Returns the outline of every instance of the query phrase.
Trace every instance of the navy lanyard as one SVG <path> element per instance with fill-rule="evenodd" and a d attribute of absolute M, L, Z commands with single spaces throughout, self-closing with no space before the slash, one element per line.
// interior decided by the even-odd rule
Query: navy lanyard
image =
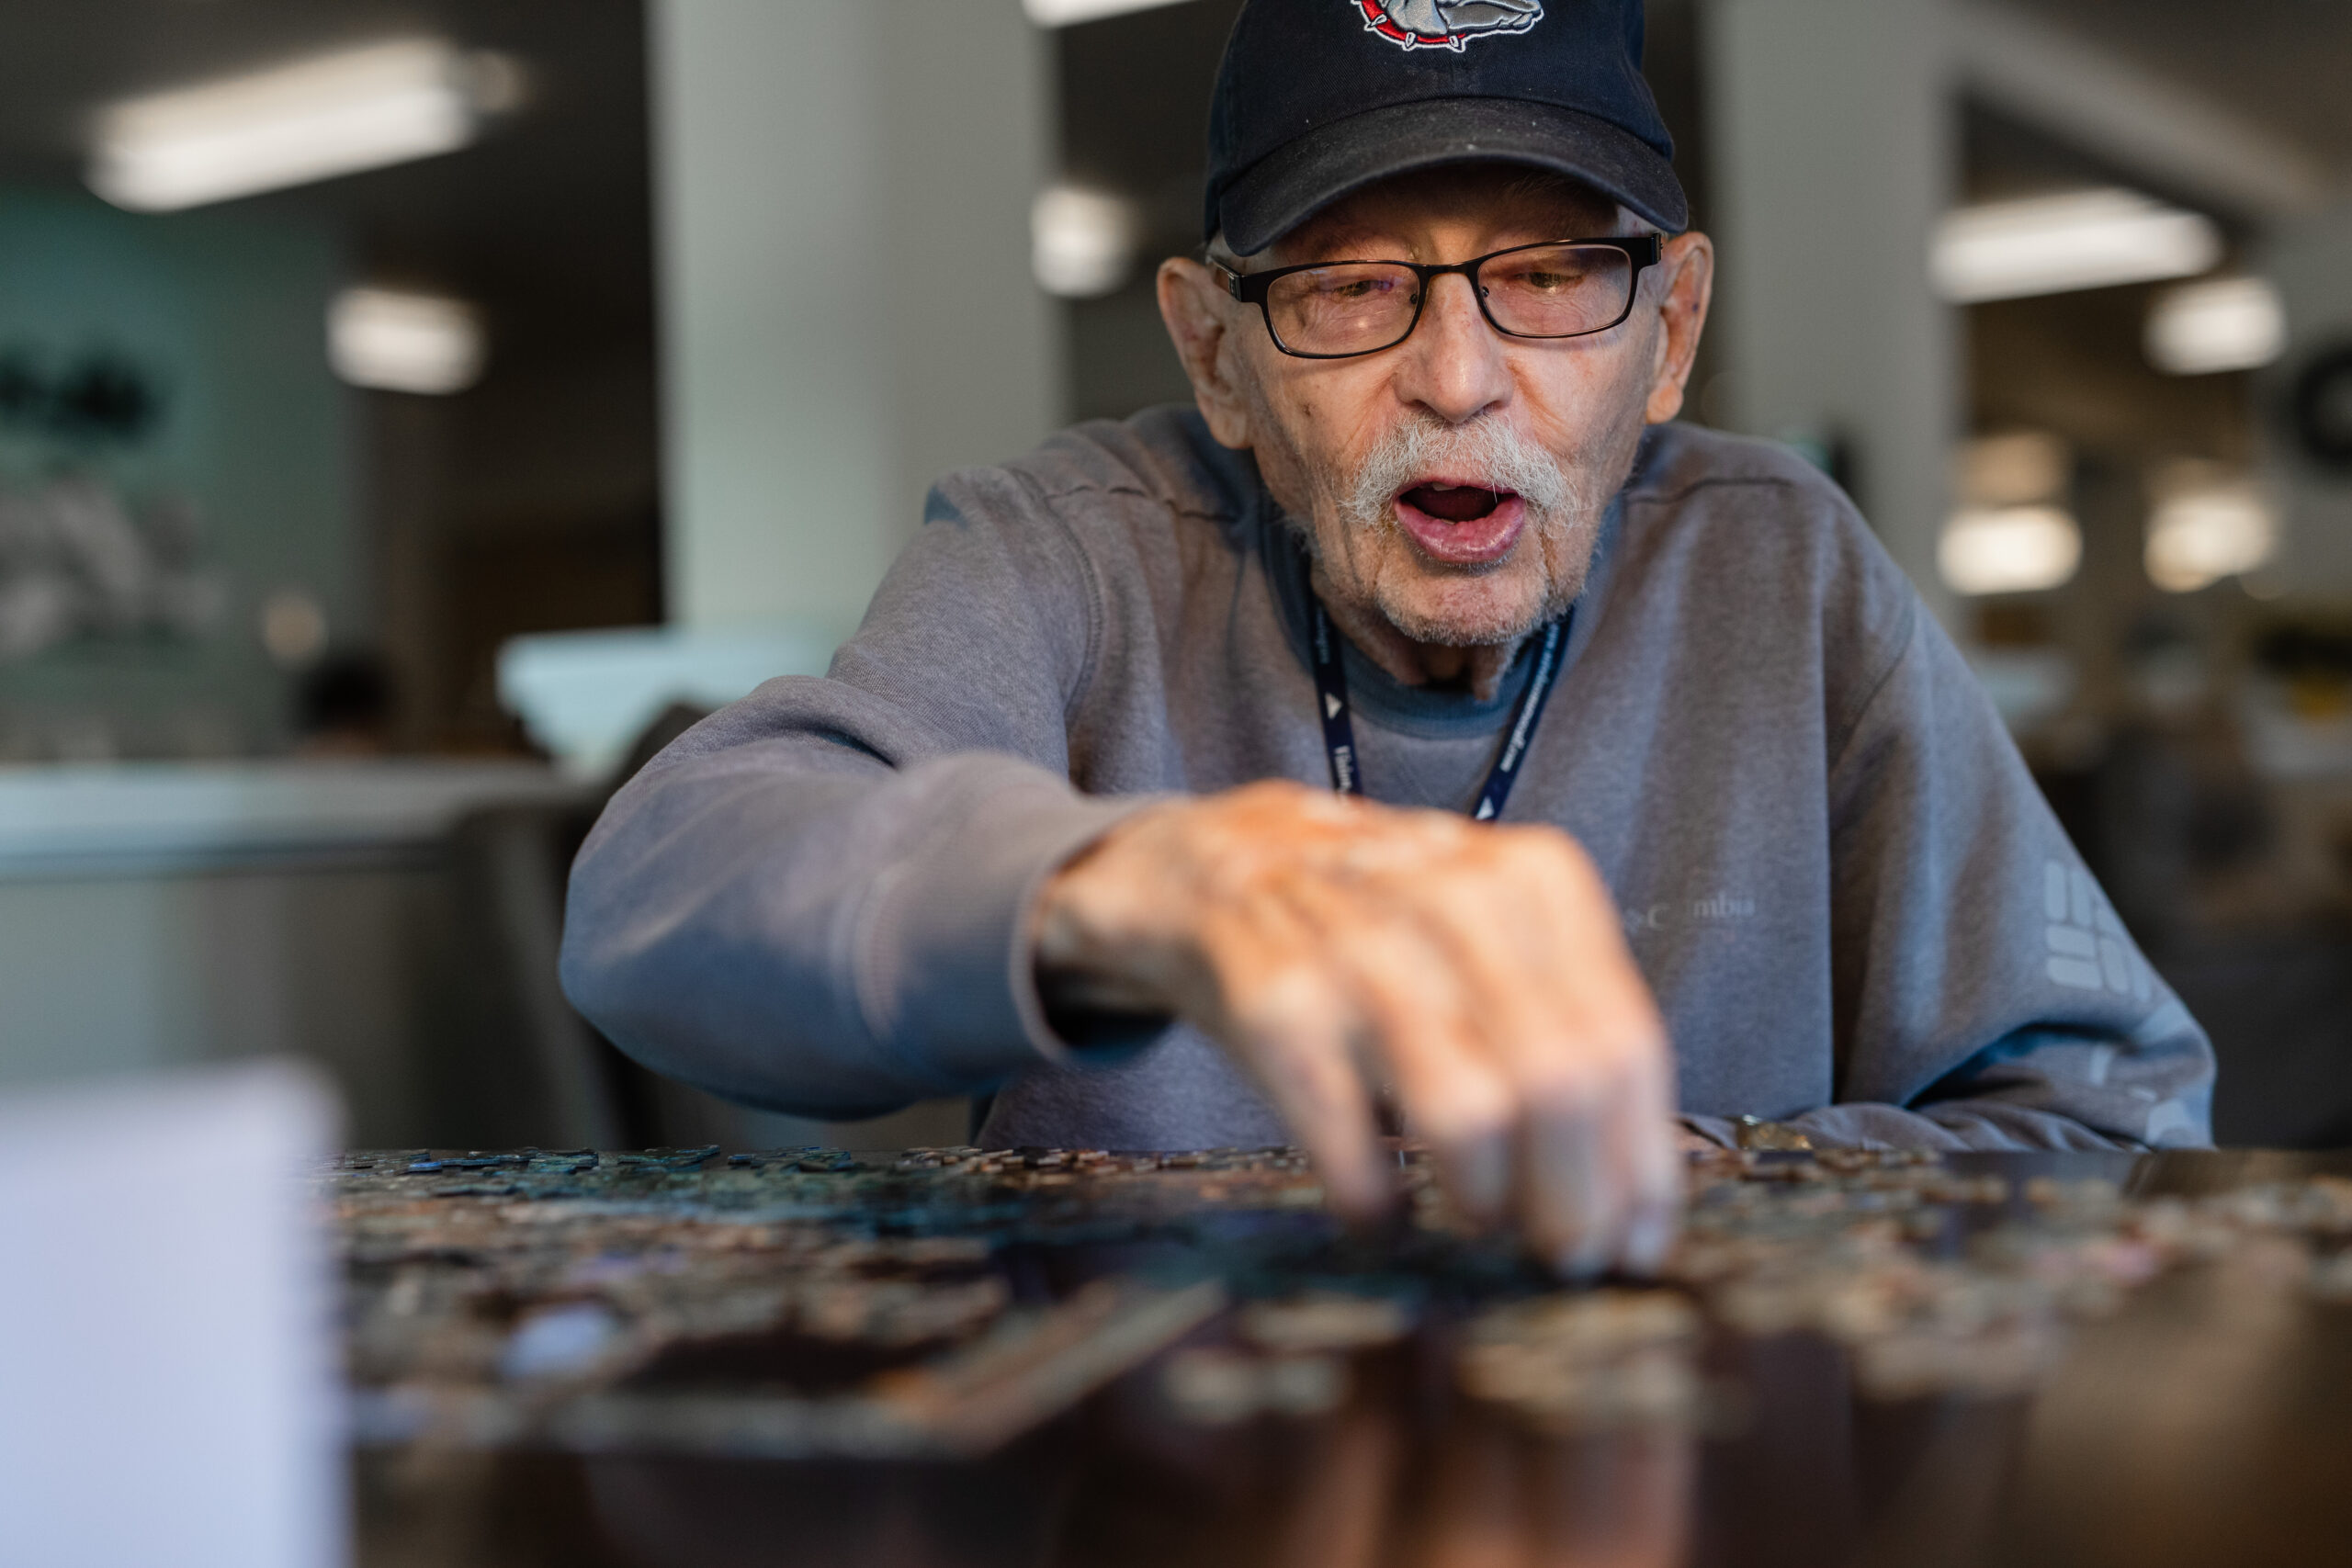
<path fill-rule="evenodd" d="M 1501 814 L 1515 782 L 1517 766 L 1523 760 L 1559 671 L 1561 655 L 1573 622 L 1573 610 L 1544 626 L 1534 669 L 1516 710 L 1501 753 L 1489 772 L 1472 816 L 1477 821 L 1492 820 Z M 1313 593 L 1307 594 L 1312 612 L 1312 662 L 1333 786 L 1341 795 L 1363 796 L 1364 793 L 1354 740 L 1340 642 L 1325 608 Z"/>

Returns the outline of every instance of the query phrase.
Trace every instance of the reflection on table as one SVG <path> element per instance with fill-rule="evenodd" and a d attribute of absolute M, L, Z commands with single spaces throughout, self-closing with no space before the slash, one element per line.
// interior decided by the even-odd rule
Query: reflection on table
<path fill-rule="evenodd" d="M 626 1155 L 356 1156 L 339 1179 L 350 1266 L 364 1563 L 1245 1564 L 1398 1568 L 1493 1564 L 2302 1562 L 2325 1560 L 2352 1517 L 2339 1478 L 2352 1454 L 2352 1348 L 2338 1246 L 2352 1227 L 2352 1158 L 2216 1154 L 1730 1160 L 1695 1171 L 1692 1218 L 1668 1284 L 1563 1292 L 1520 1264 L 1507 1241 L 1460 1228 L 1408 1159 L 1409 1212 L 1381 1235 L 1343 1235 L 1313 1207 L 1313 1172 L 1289 1152 L 1172 1156 L 914 1150 L 904 1156 L 696 1150 Z"/>

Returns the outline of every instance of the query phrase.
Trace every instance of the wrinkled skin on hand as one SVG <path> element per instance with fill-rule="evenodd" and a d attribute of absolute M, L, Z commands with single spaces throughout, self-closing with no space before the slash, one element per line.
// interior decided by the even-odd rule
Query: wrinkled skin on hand
<path fill-rule="evenodd" d="M 1613 904 L 1586 854 L 1566 834 L 1546 827 L 1477 825 L 1448 813 L 1389 808 L 1279 781 L 1145 809 L 1118 826 L 1049 882 L 1035 914 L 1040 985 L 1057 1004 L 1171 1013 L 1200 1028 L 1261 1087 L 1317 1163 L 1333 1208 L 1352 1220 L 1377 1216 L 1392 1198 L 1392 1172 L 1379 1141 L 1375 1100 L 1391 1100 L 1410 1134 L 1430 1144 L 1450 1197 L 1474 1222 L 1514 1224 L 1537 1254 L 1563 1272 L 1654 1269 L 1671 1241 L 1680 1189 L 1669 1050 L 1657 1009 L 1626 949 Z"/>

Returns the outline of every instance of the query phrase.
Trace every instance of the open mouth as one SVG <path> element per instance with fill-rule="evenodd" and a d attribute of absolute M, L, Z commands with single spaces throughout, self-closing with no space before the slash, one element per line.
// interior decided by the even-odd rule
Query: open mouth
<path fill-rule="evenodd" d="M 1394 507 L 1401 525 L 1426 554 L 1453 565 L 1485 565 L 1503 558 L 1516 543 L 1526 521 L 1526 505 L 1517 493 L 1479 484 L 1430 479 L 1402 491 Z"/>

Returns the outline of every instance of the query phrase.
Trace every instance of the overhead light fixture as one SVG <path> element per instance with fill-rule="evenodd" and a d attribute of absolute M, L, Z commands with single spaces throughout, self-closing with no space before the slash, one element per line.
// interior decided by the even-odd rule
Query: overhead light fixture
<path fill-rule="evenodd" d="M 1964 509 L 1950 520 L 1939 543 L 1938 566 L 1945 583 L 1957 593 L 1973 596 L 2048 591 L 2072 579 L 2080 562 L 2082 545 L 2080 528 L 2072 514 L 2055 504 Z"/>
<path fill-rule="evenodd" d="M 1032 211 L 1033 268 L 1037 283 L 1049 293 L 1067 298 L 1098 298 L 1116 291 L 1129 277 L 1141 235 L 1140 217 L 1132 202 L 1114 195 L 1069 185 L 1056 185 L 1037 194 Z"/>
<path fill-rule="evenodd" d="M 2276 361 L 2286 349 L 2287 329 L 2283 301 L 2275 285 L 2264 277 L 2250 276 L 2218 279 L 2184 286 L 2163 294 L 2153 305 L 2146 327 L 2145 348 L 2151 363 L 2170 375 L 2191 376 L 2259 368 Z"/>
<path fill-rule="evenodd" d="M 94 192 L 118 206 L 136 211 L 175 210 L 453 152 L 474 141 L 485 116 L 514 106 L 521 95 L 520 73 L 506 58 L 426 38 L 385 42 L 125 101 L 99 113 L 85 179 Z"/>
<path fill-rule="evenodd" d="M 1043 28 L 1057 28 L 1176 4 L 1180 0 L 1023 0 L 1023 9 L 1033 23 Z"/>
<path fill-rule="evenodd" d="M 2107 188 L 1971 207 L 1950 213 L 1939 222 L 1933 244 L 1931 274 L 1939 295 L 1953 303 L 1978 303 L 2195 276 L 2217 265 L 2223 251 L 2222 234 L 2211 220 L 2130 190 Z"/>
<path fill-rule="evenodd" d="M 2210 463 L 2177 463 L 2159 474 L 2154 486 L 2155 502 L 2148 522 L 2143 561 L 2152 583 L 2168 592 L 2193 592 L 2227 578 L 2256 571 L 2270 561 L 2277 549 L 2278 524 L 2275 510 L 2257 484 L 2247 476 Z"/>
<path fill-rule="evenodd" d="M 486 361 L 485 334 L 479 311 L 465 301 L 441 296 L 374 288 L 352 288 L 334 296 L 328 311 L 328 351 L 331 367 L 344 381 L 361 388 L 443 396 L 463 390 L 478 380 Z"/>

